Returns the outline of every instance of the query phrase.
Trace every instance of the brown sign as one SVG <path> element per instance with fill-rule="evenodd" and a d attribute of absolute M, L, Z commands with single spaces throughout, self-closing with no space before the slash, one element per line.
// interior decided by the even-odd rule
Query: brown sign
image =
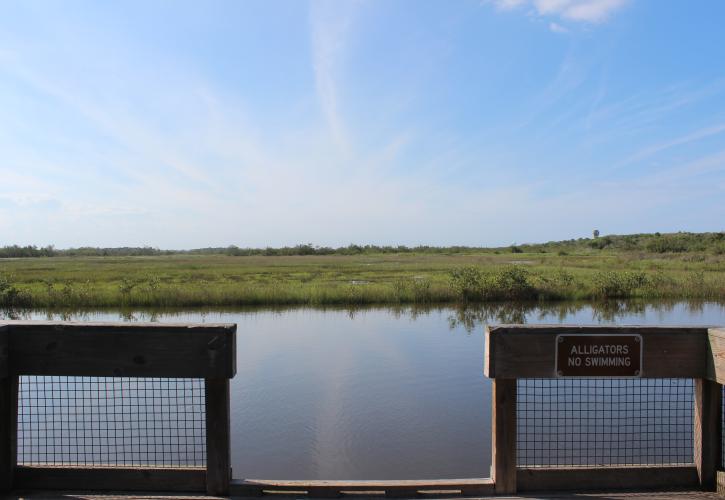
<path fill-rule="evenodd" d="M 640 335 L 572 334 L 563 334 L 556 337 L 556 369 L 558 377 L 641 377 L 642 365 L 642 339 Z"/>

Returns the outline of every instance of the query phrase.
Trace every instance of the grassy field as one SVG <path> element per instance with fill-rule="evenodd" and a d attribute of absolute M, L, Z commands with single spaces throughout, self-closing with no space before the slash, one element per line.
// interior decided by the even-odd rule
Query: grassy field
<path fill-rule="evenodd" d="M 23 307 L 194 307 L 199 306 L 399 304 L 484 302 L 506 300 L 540 300 L 634 298 L 648 298 L 725 300 L 725 255 L 718 251 L 687 251 L 673 252 L 612 250 L 572 246 L 566 251 L 546 251 L 545 247 L 523 251 L 519 248 L 449 253 L 365 253 L 354 255 L 260 256 L 208 255 L 176 255 L 121 257 L 53 257 L 0 259 L 0 305 Z"/>

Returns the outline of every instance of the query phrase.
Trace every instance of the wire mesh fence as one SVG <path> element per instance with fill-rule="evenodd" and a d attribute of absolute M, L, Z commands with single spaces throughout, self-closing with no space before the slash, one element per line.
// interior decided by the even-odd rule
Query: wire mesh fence
<path fill-rule="evenodd" d="M 102 377 L 23 376 L 19 379 L 17 460 L 19 464 L 39 464 L 61 466 L 125 466 L 182 467 L 204 466 L 206 461 L 205 388 L 204 379 L 181 379 Z"/>
<path fill-rule="evenodd" d="M 517 460 L 520 467 L 595 466 L 693 464 L 694 398 L 694 385 L 692 379 L 519 379 L 517 385 Z"/>

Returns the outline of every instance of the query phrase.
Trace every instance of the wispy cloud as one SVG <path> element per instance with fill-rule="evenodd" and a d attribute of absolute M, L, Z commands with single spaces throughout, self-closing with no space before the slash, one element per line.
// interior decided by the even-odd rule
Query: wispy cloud
<path fill-rule="evenodd" d="M 697 82 L 682 82 L 670 84 L 660 88 L 654 87 L 629 93 L 615 99 L 606 90 L 608 81 L 601 81 L 599 91 L 583 117 L 583 125 L 589 133 L 586 142 L 590 146 L 607 142 L 627 141 L 631 138 L 641 136 L 650 141 L 652 132 L 660 128 L 662 124 L 680 124 L 682 119 L 690 109 L 721 98 L 725 92 L 725 79 L 716 79 L 705 83 Z M 639 149 L 617 163 L 619 165 L 632 156 L 645 154 L 646 150 L 661 144 L 667 143 L 671 140 L 661 140 L 656 144 L 648 146 L 639 145 Z"/>
<path fill-rule="evenodd" d="M 339 148 L 343 151 L 347 150 L 349 143 L 345 122 L 342 115 L 342 108 L 339 81 L 346 46 L 347 38 L 357 7 L 357 3 L 339 2 L 327 0 L 311 3 L 310 20 L 315 81 L 318 97 L 331 134 Z"/>
<path fill-rule="evenodd" d="M 721 134 L 725 131 L 725 124 L 718 124 L 713 126 L 705 127 L 670 140 L 648 146 L 638 151 L 623 161 L 620 166 L 625 166 L 645 159 L 653 156 L 661 152 L 671 148 L 699 141 L 709 137 Z"/>
<path fill-rule="evenodd" d="M 527 4 L 530 0 L 488 0 L 489 2 L 494 4 L 498 9 L 503 10 L 512 10 L 523 6 Z"/>
<path fill-rule="evenodd" d="M 561 25 L 555 22 L 550 22 L 549 27 L 552 32 L 559 33 L 568 33 L 569 31 L 568 29 Z"/>
<path fill-rule="evenodd" d="M 615 13 L 627 4 L 630 0 L 489 0 L 500 10 L 509 10 L 522 9 L 533 15 L 545 17 L 554 17 L 575 22 L 598 23 L 606 22 Z M 561 29 L 555 29 L 550 25 L 553 31 L 562 33 Z M 559 28 L 564 28 L 558 25 Z"/>

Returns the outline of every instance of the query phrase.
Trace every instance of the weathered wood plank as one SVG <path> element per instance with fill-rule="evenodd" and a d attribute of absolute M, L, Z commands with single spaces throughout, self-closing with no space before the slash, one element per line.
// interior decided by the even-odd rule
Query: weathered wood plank
<path fill-rule="evenodd" d="M 17 381 L 12 377 L 8 377 L 8 361 L 9 327 L 0 324 L 0 492 L 9 492 L 12 488 L 15 463 L 15 458 L 17 410 Z"/>
<path fill-rule="evenodd" d="M 486 496 L 494 494 L 494 483 L 492 479 L 455 479 L 433 480 L 405 480 L 383 481 L 372 480 L 348 481 L 264 480 L 249 479 L 245 480 L 232 480 L 229 493 L 233 496 L 262 496 L 265 491 L 286 492 L 306 492 L 310 497 L 325 498 L 335 498 L 341 496 L 346 492 L 368 492 L 373 496 L 404 497 L 417 497 L 420 493 L 442 491 L 459 491 L 464 495 L 471 496 L 475 495 Z"/>
<path fill-rule="evenodd" d="M 673 491 L 629 490 L 606 491 L 602 492 L 545 492 L 534 495 L 526 494 L 519 496 L 506 496 L 506 500 L 530 500 L 534 499 L 561 500 L 627 500 L 631 499 L 644 500 L 719 500 L 717 494 L 713 492 L 704 492 L 691 489 L 686 490 L 678 489 Z M 190 500 L 204 500 L 221 499 L 221 497 L 211 497 L 188 494 L 160 493 L 103 493 L 84 491 L 61 492 L 21 491 L 10 494 L 7 500 L 24 500 L 28 499 L 59 500 Z M 372 496 L 382 496 L 381 492 L 374 491 L 362 493 L 355 493 L 356 498 L 368 498 Z M 429 497 L 429 494 L 423 494 L 413 498 Z M 443 495 L 442 498 L 451 498 L 453 495 Z M 289 498 L 289 493 L 284 495 Z"/>
<path fill-rule="evenodd" d="M 716 489 L 716 473 L 721 461 L 721 424 L 722 386 L 718 383 L 698 378 L 695 382 L 694 430 L 693 438 L 694 442 L 694 461 L 696 466 L 701 487 L 712 492 Z"/>
<path fill-rule="evenodd" d="M 197 325 L 177 325 L 150 323 L 136 324 L 22 322 L 10 322 L 9 357 L 10 372 L 17 375 L 122 376 L 151 377 L 161 377 L 232 378 L 236 371 L 235 324 Z"/>
<path fill-rule="evenodd" d="M 695 487 L 699 485 L 697 468 L 693 466 L 658 466 L 644 467 L 633 466 L 629 467 L 571 468 L 519 468 L 517 474 L 518 492 L 533 491 L 613 490 L 622 489 L 664 489 L 676 487 Z"/>
<path fill-rule="evenodd" d="M 716 476 L 716 492 L 717 492 L 719 496 L 721 496 L 725 497 L 725 471 L 717 471 Z"/>
<path fill-rule="evenodd" d="M 707 370 L 708 344 L 707 328 L 701 327 L 573 326 L 549 325 L 504 325 L 486 327 L 486 343 L 485 374 L 491 378 L 556 378 L 555 365 L 555 337 L 560 334 L 595 334 L 599 333 L 616 334 L 637 334 L 643 337 L 643 364 L 641 377 L 646 378 L 705 378 Z"/>
<path fill-rule="evenodd" d="M 64 490 L 79 489 L 102 491 L 132 491 L 203 492 L 205 488 L 205 473 L 203 468 L 143 468 L 121 467 L 96 467 L 92 468 L 66 467 L 18 466 L 15 475 L 15 488 Z"/>
<path fill-rule="evenodd" d="M 495 486 L 496 494 L 512 494 L 516 492 L 516 468 L 517 464 L 516 447 L 517 429 L 516 402 L 517 384 L 515 379 L 494 379 L 492 383 L 492 460 L 491 473 Z"/>
<path fill-rule="evenodd" d="M 60 491 L 48 490 L 16 490 L 2 500 L 25 500 L 29 499 L 58 500 L 229 500 L 228 498 L 218 497 L 211 497 L 202 493 L 184 492 L 112 492 L 106 491 L 102 492 L 83 490 Z"/>
<path fill-rule="evenodd" d="M 206 394 L 206 441 L 207 463 L 206 490 L 209 495 L 228 495 L 231 476 L 230 418 L 230 406 L 229 379 L 225 378 L 219 379 L 209 379 L 205 380 Z"/>
<path fill-rule="evenodd" d="M 8 377 L 0 378 L 0 492 L 7 492 L 13 489 L 16 464 L 17 434 L 17 423 L 18 381 L 17 377 Z"/>
<path fill-rule="evenodd" d="M 710 328 L 708 331 L 708 339 L 707 378 L 720 384 L 725 384 L 725 328 Z"/>
<path fill-rule="evenodd" d="M 4 325 L 0 325 L 0 379 L 8 376 L 9 371 L 8 360 L 9 338 L 9 327 Z"/>

